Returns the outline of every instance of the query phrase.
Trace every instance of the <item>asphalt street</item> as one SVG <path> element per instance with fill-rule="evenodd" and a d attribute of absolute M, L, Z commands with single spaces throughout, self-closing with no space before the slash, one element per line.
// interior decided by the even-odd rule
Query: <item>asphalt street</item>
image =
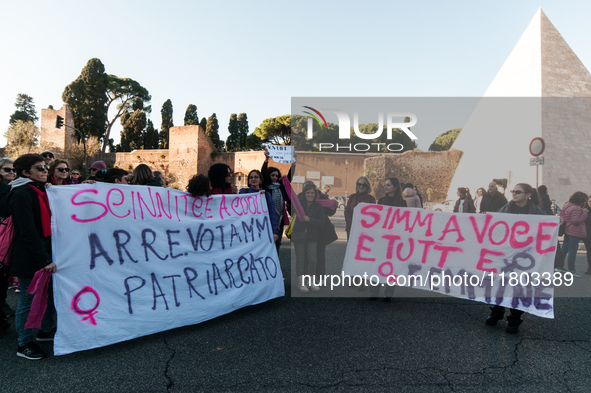
<path fill-rule="evenodd" d="M 280 257 L 286 288 L 286 296 L 240 310 L 200 324 L 172 330 L 97 349 L 34 361 L 16 357 L 16 333 L 13 329 L 0 338 L 0 392 L 119 392 L 245 392 L 258 391 L 284 392 L 332 391 L 361 392 L 468 392 L 587 392 L 591 391 L 591 301 L 589 297 L 567 297 L 558 287 L 555 302 L 555 320 L 525 314 L 518 335 L 505 334 L 505 321 L 492 328 L 483 324 L 490 310 L 481 303 L 441 296 L 423 296 L 415 288 L 416 298 L 400 290 L 392 304 L 365 298 L 291 297 L 291 246 L 285 238 Z M 339 211 L 333 220 L 342 239 L 327 247 L 327 274 L 339 274 L 345 247 L 342 215 Z M 591 274 L 575 279 L 575 295 L 591 288 Z M 583 273 L 587 267 L 585 252 L 579 252 L 576 268 Z M 16 308 L 17 295 L 11 289 L 8 302 Z M 41 347 L 51 353 L 53 343 L 40 343 Z"/>

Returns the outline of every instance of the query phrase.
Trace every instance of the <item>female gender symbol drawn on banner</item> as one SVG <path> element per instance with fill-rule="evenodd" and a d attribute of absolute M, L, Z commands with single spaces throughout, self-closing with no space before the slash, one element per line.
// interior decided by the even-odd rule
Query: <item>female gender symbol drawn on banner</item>
<path fill-rule="evenodd" d="M 97 292 L 93 288 L 86 286 L 80 291 L 75 295 L 72 301 L 72 310 L 79 315 L 83 315 L 88 314 L 86 317 L 82 318 L 82 321 L 89 319 L 93 325 L 97 325 L 97 324 L 93 316 L 99 312 L 93 310 L 96 310 L 100 303 L 100 298 Z M 86 293 L 91 293 L 96 297 L 96 302 L 93 308 L 87 310 L 83 310 L 79 308 L 78 303 L 80 300 L 81 296 Z"/>

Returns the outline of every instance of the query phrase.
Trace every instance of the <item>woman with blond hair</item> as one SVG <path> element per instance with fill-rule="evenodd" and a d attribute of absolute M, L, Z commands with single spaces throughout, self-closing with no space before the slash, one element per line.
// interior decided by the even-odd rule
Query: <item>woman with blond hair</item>
<path fill-rule="evenodd" d="M 369 180 L 366 176 L 362 176 L 357 179 L 356 184 L 356 192 L 349 197 L 344 211 L 346 226 L 347 238 L 349 238 L 351 228 L 354 209 L 359 203 L 376 203 L 375 197 L 371 195 L 372 188 Z"/>

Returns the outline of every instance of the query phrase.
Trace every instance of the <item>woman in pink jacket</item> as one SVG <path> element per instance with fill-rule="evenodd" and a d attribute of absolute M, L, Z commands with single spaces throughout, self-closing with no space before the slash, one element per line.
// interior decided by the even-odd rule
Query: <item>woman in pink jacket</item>
<path fill-rule="evenodd" d="M 416 191 L 411 183 L 408 183 L 402 193 L 404 200 L 406 201 L 407 207 L 422 208 L 422 205 L 419 196 L 417 195 L 417 191 Z"/>
<path fill-rule="evenodd" d="M 579 241 L 586 237 L 586 228 L 585 221 L 588 215 L 588 210 L 584 208 L 588 198 L 587 194 L 579 191 L 573 194 L 563 208 L 561 212 L 561 216 L 566 224 L 563 244 L 561 250 L 564 257 L 568 256 L 568 272 L 572 273 L 574 277 L 583 277 L 580 273 L 575 270 L 575 263 Z M 561 268 L 556 269 L 560 271 L 565 271 Z"/>

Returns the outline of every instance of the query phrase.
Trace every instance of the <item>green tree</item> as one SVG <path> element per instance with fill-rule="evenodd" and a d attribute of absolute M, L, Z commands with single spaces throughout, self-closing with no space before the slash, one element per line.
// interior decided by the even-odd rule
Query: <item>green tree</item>
<path fill-rule="evenodd" d="M 7 141 L 5 153 L 9 156 L 16 157 L 25 154 L 30 153 L 33 147 L 37 146 L 39 141 L 39 130 L 33 121 L 27 121 L 17 120 L 9 126 L 4 135 Z"/>
<path fill-rule="evenodd" d="M 195 105 L 191 104 L 187 107 L 185 114 L 184 121 L 184 126 L 197 125 L 199 125 L 199 119 L 197 113 L 197 108 Z"/>
<path fill-rule="evenodd" d="M 265 147 L 262 141 L 258 136 L 253 133 L 253 134 L 248 135 L 245 142 L 245 149 L 248 150 L 261 150 Z"/>
<path fill-rule="evenodd" d="M 153 122 L 150 120 L 148 120 L 147 125 L 145 132 L 144 139 L 144 149 L 158 149 L 159 145 L 158 130 L 154 128 Z"/>
<path fill-rule="evenodd" d="M 291 115 L 284 115 L 276 117 L 265 119 L 259 127 L 255 128 L 254 134 L 258 136 L 264 143 L 271 143 L 277 145 L 291 145 Z"/>
<path fill-rule="evenodd" d="M 203 117 L 200 122 L 199 124 L 202 129 L 205 130 L 206 130 L 207 124 L 207 118 Z"/>
<path fill-rule="evenodd" d="M 225 145 L 226 151 L 235 151 L 239 150 L 239 134 L 238 136 L 239 131 L 236 113 L 232 113 L 230 116 L 228 128 L 229 134 Z"/>
<path fill-rule="evenodd" d="M 453 129 L 440 134 L 430 146 L 428 151 L 445 151 L 450 149 L 457 138 L 462 129 L 458 127 L 457 129 Z"/>
<path fill-rule="evenodd" d="M 112 104 L 116 102 L 116 110 L 115 114 L 111 119 L 107 119 L 107 123 L 101 151 L 105 152 L 109 142 L 110 133 L 114 124 L 124 113 L 132 108 L 134 101 L 138 98 L 142 100 L 142 105 L 151 102 L 151 97 L 147 89 L 142 86 L 135 80 L 128 78 L 121 78 L 114 75 L 108 75 L 108 88 L 106 93 L 108 98 L 106 104 L 107 112 Z M 146 106 L 144 110 L 149 114 L 151 111 L 151 106 Z"/>
<path fill-rule="evenodd" d="M 224 147 L 224 142 L 220 140 L 218 132 L 219 126 L 216 114 L 214 113 L 208 118 L 205 133 L 210 139 L 214 145 L 219 151 L 223 151 Z"/>
<path fill-rule="evenodd" d="M 35 124 L 38 119 L 35 106 L 33 102 L 33 98 L 25 94 L 18 94 L 16 100 L 15 104 L 16 110 L 10 117 L 9 124 L 13 124 L 19 120 L 26 122 L 30 121 Z"/>
<path fill-rule="evenodd" d="M 240 113 L 237 118 L 238 130 L 238 150 L 244 150 L 246 147 L 246 139 L 249 133 L 249 128 L 248 121 L 246 113 Z"/>
<path fill-rule="evenodd" d="M 123 129 L 121 132 L 121 140 L 125 139 L 129 146 L 130 151 L 144 148 L 144 134 L 147 123 L 146 113 L 142 109 L 137 109 L 133 112 L 127 111 L 121 116 L 121 122 Z"/>
<path fill-rule="evenodd" d="M 62 100 L 67 103 L 72 111 L 76 127 L 86 136 L 96 136 L 102 143 L 105 136 L 106 127 L 108 123 L 107 114 L 107 106 L 108 98 L 107 93 L 109 85 L 109 78 L 105 71 L 103 63 L 98 58 L 94 58 L 89 60 L 78 78 L 67 86 L 62 94 Z"/>
<path fill-rule="evenodd" d="M 173 123 L 173 107 L 172 103 L 169 98 L 163 105 L 161 111 L 161 120 L 162 118 L 161 126 L 161 130 L 159 134 L 159 147 L 162 149 L 168 149 L 169 145 L 169 129 L 174 126 Z"/>

